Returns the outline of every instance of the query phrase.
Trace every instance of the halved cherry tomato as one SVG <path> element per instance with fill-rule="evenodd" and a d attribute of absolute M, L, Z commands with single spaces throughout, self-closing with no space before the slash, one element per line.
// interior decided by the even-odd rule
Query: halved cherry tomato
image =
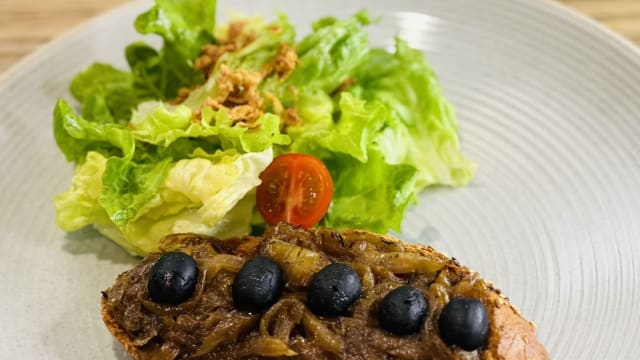
<path fill-rule="evenodd" d="M 321 160 L 309 155 L 292 153 L 278 156 L 260 175 L 262 182 L 257 189 L 257 208 L 265 220 L 270 225 L 274 225 L 281 221 L 287 222 L 293 225 L 308 228 L 318 223 L 326 213 L 331 203 L 333 192 L 333 182 L 329 172 Z"/>

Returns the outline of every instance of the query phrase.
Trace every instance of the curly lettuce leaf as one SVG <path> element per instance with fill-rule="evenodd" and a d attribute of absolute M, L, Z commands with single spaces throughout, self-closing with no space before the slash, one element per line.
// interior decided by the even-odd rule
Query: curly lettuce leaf
<path fill-rule="evenodd" d="M 368 37 L 363 26 L 369 23 L 369 19 L 367 13 L 363 11 L 358 13 L 347 20 L 321 21 L 314 27 L 314 31 L 297 44 L 296 49 L 301 63 L 287 80 L 287 85 L 299 86 L 317 87 L 328 93 L 333 92 L 341 83 L 347 79 L 355 68 L 361 64 L 368 52 Z"/>
<path fill-rule="evenodd" d="M 378 49 L 371 50 L 367 58 L 356 71 L 357 84 L 351 91 L 369 101 L 374 101 L 384 104 L 390 112 L 391 116 L 388 120 L 388 125 L 376 141 L 378 149 L 383 153 L 389 162 L 410 164 L 418 169 L 416 181 L 416 192 L 429 185 L 443 185 L 460 186 L 469 182 L 475 173 L 475 165 L 462 155 L 458 136 L 458 126 L 452 107 L 444 96 L 433 71 L 420 51 L 410 48 L 405 41 L 397 38 L 395 52 L 391 53 Z"/>
<path fill-rule="evenodd" d="M 71 94 L 79 101 L 83 104 L 83 117 L 90 118 L 102 122 L 126 122 L 131 114 L 131 109 L 135 107 L 139 101 L 134 92 L 133 86 L 134 80 L 131 73 L 117 69 L 108 64 L 98 63 L 94 63 L 74 77 L 70 85 Z"/>
<path fill-rule="evenodd" d="M 210 108 L 204 108 L 198 121 L 193 121 L 194 115 L 190 109 L 183 105 L 169 108 L 161 103 L 150 103 L 144 105 L 149 105 L 153 110 L 139 112 L 134 114 L 129 126 L 136 139 L 149 143 L 166 147 L 182 137 L 191 139 L 204 137 L 217 144 L 223 149 L 236 149 L 246 152 L 260 152 L 273 145 L 287 145 L 290 141 L 288 136 L 280 133 L 280 118 L 273 114 L 265 113 L 257 120 L 253 128 L 235 126 L 225 110 L 214 111 Z"/>
<path fill-rule="evenodd" d="M 101 193 L 97 201 L 113 223 L 118 226 L 124 226 L 139 217 L 142 210 L 155 197 L 167 175 L 168 170 L 174 161 L 195 156 L 202 156 L 203 152 L 198 149 L 225 149 L 233 152 L 250 153 L 260 153 L 270 149 L 275 144 L 288 144 L 289 138 L 279 132 L 279 118 L 272 114 L 265 114 L 257 122 L 258 127 L 251 129 L 234 126 L 227 116 L 226 112 L 204 109 L 200 122 L 192 122 L 192 111 L 185 107 L 178 107 L 170 111 L 161 104 L 154 110 L 148 113 L 146 118 L 133 122 L 127 127 L 110 123 L 91 122 L 76 114 L 64 100 L 59 100 L 54 115 L 54 124 L 55 136 L 61 150 L 69 160 L 81 162 L 89 152 L 98 152 L 107 158 L 102 176 Z"/>
<path fill-rule="evenodd" d="M 399 231 L 402 216 L 407 208 L 415 199 L 417 193 L 427 186 L 436 185 L 460 186 L 466 184 L 474 174 L 475 165 L 467 160 L 460 151 L 456 118 L 423 54 L 417 50 L 411 49 L 399 39 L 394 53 L 376 49 L 370 50 L 365 60 L 352 72 L 356 85 L 332 98 L 323 91 L 301 90 L 296 109 L 303 120 L 303 125 L 286 129 L 292 138 L 291 151 L 309 153 L 324 159 L 335 178 L 334 202 L 324 221 L 325 225 L 337 227 L 360 227 L 381 232 L 391 229 Z M 338 22 L 326 20 L 325 28 Z"/>
<path fill-rule="evenodd" d="M 71 182 L 71 187 L 65 192 L 58 195 L 54 198 L 54 202 L 56 209 L 56 221 L 58 226 L 66 231 L 75 231 L 92 224 L 110 224 L 110 219 L 105 209 L 100 206 L 98 200 L 102 192 L 103 183 L 102 178 L 106 168 L 107 158 L 98 152 L 89 152 L 84 160 L 76 167 L 75 174 Z"/>
<path fill-rule="evenodd" d="M 337 122 L 327 122 L 325 118 L 331 119 L 331 113 L 326 113 L 331 109 L 325 99 L 324 109 L 320 108 L 323 101 L 321 95 L 317 103 L 302 104 L 308 106 L 317 111 L 314 120 L 308 125 L 304 125 L 294 130 L 299 136 L 292 145 L 292 150 L 300 152 L 313 152 L 318 149 L 317 155 L 322 156 L 323 153 L 342 153 L 347 154 L 362 162 L 368 162 L 368 150 L 373 139 L 383 126 L 387 115 L 386 108 L 375 102 L 367 103 L 349 93 L 342 93 L 339 102 L 340 116 Z M 303 109 L 302 114 L 311 113 L 311 109 Z M 320 128 L 319 123 L 326 124 L 326 128 Z M 326 115 L 321 118 L 321 114 Z"/>
<path fill-rule="evenodd" d="M 107 162 L 103 178 L 103 189 L 99 201 L 100 205 L 106 210 L 111 220 L 117 225 L 124 225 L 139 215 L 139 210 L 149 202 L 156 194 L 162 182 L 171 163 L 172 158 L 166 158 L 157 162 L 147 163 L 137 163 L 125 158 L 112 157 Z"/>
<path fill-rule="evenodd" d="M 157 51 L 152 47 L 141 42 L 132 43 L 126 50 L 126 57 L 134 77 L 134 89 L 139 96 L 157 99 L 168 99 L 176 97 L 181 87 L 188 87 L 199 83 L 202 79 L 202 74 L 194 69 L 194 61 L 198 56 L 203 45 L 209 43 L 213 40 L 213 32 L 215 24 L 216 1 L 204 0 L 156 0 L 154 6 L 146 12 L 139 15 L 135 21 L 135 29 L 142 34 L 155 34 L 161 36 L 163 40 L 163 47 Z"/>
<path fill-rule="evenodd" d="M 123 127 L 119 125 L 111 123 L 91 122 L 76 114 L 75 112 L 67 102 L 62 99 L 58 101 L 54 110 L 54 136 L 58 146 L 62 152 L 69 161 L 78 161 L 84 158 L 87 152 L 92 151 L 99 151 L 106 154 L 112 154 L 119 153 L 123 156 L 131 158 L 135 149 L 135 140 L 133 134 Z"/>
<path fill-rule="evenodd" d="M 134 24 L 137 31 L 143 34 L 158 34 L 164 39 L 165 45 L 180 53 L 184 60 L 198 55 L 201 44 L 212 41 L 215 23 L 216 11 L 216 1 L 208 0 L 155 0 L 155 5 L 150 9 L 137 17 Z"/>
<path fill-rule="evenodd" d="M 298 56 L 298 64 L 292 74 L 284 81 L 274 78 L 268 79 L 263 86 L 264 90 L 277 95 L 283 103 L 289 106 L 295 103 L 296 97 L 293 93 L 305 91 L 307 89 L 318 89 L 329 95 L 337 90 L 343 82 L 349 78 L 353 72 L 364 60 L 369 50 L 368 43 L 368 37 L 363 25 L 370 23 L 367 13 L 363 11 L 345 20 L 326 19 L 316 24 L 314 31 L 302 39 L 296 46 L 296 52 Z"/>
<path fill-rule="evenodd" d="M 334 181 L 334 194 L 332 204 L 323 222 L 327 226 L 339 228 L 351 227 L 367 229 L 379 232 L 385 232 L 390 229 L 399 230 L 404 211 L 415 198 L 414 192 L 416 168 L 409 164 L 387 162 L 384 155 L 375 149 L 374 142 L 389 116 L 388 109 L 377 102 L 367 102 L 347 92 L 341 94 L 338 104 L 339 116 L 337 122 L 322 120 L 327 117 L 331 120 L 332 102 L 321 96 L 317 97 L 318 101 L 300 102 L 302 113 L 314 114 L 317 119 L 295 131 L 299 132 L 292 145 L 292 151 L 308 153 L 323 159 L 331 173 Z M 314 130 L 305 129 L 307 126 Z"/>
<path fill-rule="evenodd" d="M 255 38 L 252 42 L 240 50 L 223 54 L 210 74 L 206 82 L 191 92 L 183 104 L 194 110 L 200 108 L 208 97 L 215 97 L 217 86 L 217 80 L 223 65 L 231 69 L 240 69 L 250 73 L 263 71 L 274 59 L 278 53 L 281 45 L 294 46 L 295 32 L 287 17 L 281 14 L 275 21 L 266 24 L 260 19 L 243 19 L 246 23 L 242 30 Z M 280 80 L 272 76 L 261 83 L 260 87 L 264 93 L 276 94 L 281 85 Z M 217 31 L 223 36 L 228 29 Z"/>
<path fill-rule="evenodd" d="M 130 44 L 124 52 L 130 71 L 118 70 L 110 65 L 102 63 L 94 63 L 74 77 L 70 86 L 71 93 L 83 106 L 83 116 L 95 121 L 127 123 L 133 109 L 139 104 L 148 100 L 165 100 L 175 98 L 180 88 L 192 86 L 201 82 L 203 75 L 194 69 L 194 62 L 198 55 L 202 46 L 213 41 L 213 32 L 215 24 L 216 0 L 156 0 L 154 6 L 146 12 L 139 15 L 135 22 L 136 29 L 143 34 L 157 34 L 163 39 L 163 45 L 159 50 L 141 41 Z"/>
<path fill-rule="evenodd" d="M 391 165 L 386 162 L 381 154 L 375 151 L 370 151 L 368 161 L 362 162 L 349 156 L 339 155 L 325 160 L 334 181 L 334 192 L 333 201 L 328 213 L 323 221 L 326 226 L 337 228 L 344 228 L 348 227 L 366 229 L 376 232 L 384 233 L 391 229 L 399 231 L 403 216 L 408 206 L 415 201 L 414 187 L 416 171 L 415 167 L 403 164 Z"/>
<path fill-rule="evenodd" d="M 273 61 L 281 45 L 285 45 L 294 46 L 295 40 L 295 31 L 285 14 L 278 14 L 278 18 L 274 21 L 268 24 L 263 24 L 260 19 L 247 20 L 245 27 L 245 32 L 253 32 L 257 39 L 238 51 L 224 54 L 218 62 L 223 63 L 232 68 L 241 68 L 248 71 L 262 71 L 266 65 Z"/>
<path fill-rule="evenodd" d="M 74 231 L 93 223 L 98 229 L 132 254 L 145 255 L 158 249 L 159 240 L 168 233 L 193 232 L 223 237 L 246 234 L 250 231 L 251 215 L 255 201 L 253 190 L 260 182 L 259 175 L 272 160 L 273 152 L 269 149 L 264 151 L 242 154 L 233 150 L 223 151 L 212 154 L 198 153 L 196 157 L 165 165 L 166 174 L 155 188 L 137 189 L 151 197 L 137 212 L 136 216 L 125 222 L 115 222 L 104 207 L 122 202 L 123 196 L 118 193 L 101 191 L 105 187 L 115 186 L 114 176 L 107 173 L 109 159 L 97 152 L 88 153 L 86 159 L 78 166 L 70 189 L 55 198 L 58 226 L 67 231 Z M 117 209 L 127 208 L 120 205 L 114 205 Z M 122 174 L 124 178 L 130 175 Z"/>

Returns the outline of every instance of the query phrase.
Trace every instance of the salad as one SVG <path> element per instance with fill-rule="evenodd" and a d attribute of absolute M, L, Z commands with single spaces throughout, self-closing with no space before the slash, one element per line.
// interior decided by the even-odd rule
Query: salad
<path fill-rule="evenodd" d="M 337 228 L 360 228 L 378 232 L 399 230 L 403 214 L 425 187 L 434 185 L 461 186 L 469 182 L 476 167 L 460 153 L 457 120 L 422 52 L 409 47 L 403 39 L 396 39 L 394 52 L 369 47 L 366 29 L 372 21 L 365 10 L 345 19 L 326 17 L 315 22 L 310 33 L 297 41 L 294 29 L 282 13 L 272 23 L 257 19 L 236 19 L 225 25 L 215 25 L 216 5 L 212 0 L 156 0 L 155 5 L 135 19 L 135 27 L 139 33 L 160 35 L 163 45 L 157 49 L 144 42 L 133 42 L 124 50 L 129 69 L 118 69 L 106 63 L 95 63 L 76 75 L 69 86 L 75 102 L 59 99 L 54 110 L 54 136 L 63 155 L 77 165 L 69 189 L 55 197 L 57 226 L 66 231 L 75 231 L 90 224 L 131 253 L 141 256 L 158 249 L 159 238 L 171 233 L 192 232 L 224 237 L 243 236 L 266 225 L 256 206 L 256 189 L 261 182 L 260 175 L 278 155 L 289 153 L 308 154 L 322 160 L 333 180 L 333 197 L 320 224 Z"/>

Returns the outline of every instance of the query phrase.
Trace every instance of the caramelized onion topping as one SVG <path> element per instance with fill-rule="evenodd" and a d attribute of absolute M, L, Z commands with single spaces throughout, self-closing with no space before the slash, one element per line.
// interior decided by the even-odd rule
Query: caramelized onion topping
<path fill-rule="evenodd" d="M 171 235 L 162 241 L 162 251 L 178 250 L 193 255 L 200 270 L 196 289 L 191 299 L 175 306 L 160 305 L 149 300 L 145 287 L 151 267 L 160 254 L 151 255 L 130 271 L 121 275 L 114 286 L 104 293 L 106 308 L 145 358 L 176 359 L 228 359 L 269 357 L 360 359 L 388 358 L 401 359 L 432 358 L 452 358 L 477 359 L 480 352 L 462 352 L 443 343 L 438 336 L 436 323 L 438 314 L 451 298 L 458 296 L 481 297 L 489 285 L 472 272 L 461 273 L 461 268 L 449 266 L 453 262 L 442 256 L 425 256 L 405 250 L 402 243 L 391 241 L 386 237 L 359 231 L 347 231 L 340 233 L 326 229 L 303 230 L 280 224 L 268 231 L 263 240 L 256 238 L 221 240 L 190 234 Z M 261 314 L 241 311 L 234 308 L 231 293 L 234 278 L 247 259 L 257 255 L 268 256 L 282 268 L 286 284 L 283 295 L 273 306 Z M 334 262 L 346 263 L 355 270 L 362 283 L 362 295 L 350 308 L 347 315 L 331 318 L 316 317 L 307 306 L 307 287 L 312 277 L 321 269 Z M 417 288 L 424 293 L 429 305 L 426 322 L 419 332 L 408 336 L 396 336 L 381 329 L 376 314 L 381 301 L 391 290 L 406 285 Z"/>

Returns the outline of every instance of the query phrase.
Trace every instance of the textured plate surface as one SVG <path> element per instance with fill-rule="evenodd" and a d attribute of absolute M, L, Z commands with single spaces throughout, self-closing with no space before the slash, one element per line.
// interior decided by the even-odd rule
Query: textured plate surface
<path fill-rule="evenodd" d="M 344 16 L 366 6 L 373 15 L 384 15 L 383 21 L 371 29 L 371 43 L 388 47 L 397 33 L 425 52 L 440 78 L 446 93 L 457 109 L 465 152 L 480 165 L 477 176 L 469 187 L 458 190 L 442 189 L 427 191 L 405 220 L 403 239 L 429 243 L 450 254 L 495 282 L 538 326 L 539 335 L 554 359 L 630 359 L 640 357 L 640 313 L 636 304 L 640 295 L 640 166 L 640 53 L 632 46 L 593 23 L 554 4 L 539 0 L 427 0 L 361 1 L 325 0 L 318 2 L 279 0 L 266 2 L 222 2 L 219 8 L 273 17 L 275 10 L 285 10 L 301 33 L 306 32 L 312 19 L 329 14 Z M 0 357 L 31 359 L 122 359 L 122 349 L 110 339 L 99 318 L 99 292 L 109 286 L 118 274 L 136 261 L 91 230 L 66 235 L 55 227 L 52 197 L 68 187 L 73 169 L 56 149 L 52 134 L 51 110 L 58 96 L 69 97 L 66 87 L 74 73 L 95 60 L 124 64 L 122 48 L 136 37 L 130 23 L 148 4 L 135 2 L 97 18 L 48 45 L 3 76 L 0 81 L 0 190 L 0 272 L 3 276 L 0 309 Z"/>

